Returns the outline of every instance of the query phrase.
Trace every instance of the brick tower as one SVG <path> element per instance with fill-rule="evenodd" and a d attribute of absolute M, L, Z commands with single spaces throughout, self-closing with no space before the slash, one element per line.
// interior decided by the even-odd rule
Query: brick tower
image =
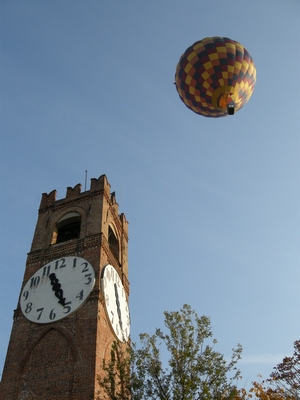
<path fill-rule="evenodd" d="M 97 179 L 91 179 L 90 190 L 82 192 L 80 183 L 73 188 L 68 187 L 65 198 L 56 201 L 56 191 L 42 195 L 36 227 L 30 252 L 28 254 L 20 298 L 14 314 L 14 320 L 0 387 L 0 398 L 4 400 L 94 400 L 98 391 L 97 377 L 102 371 L 102 361 L 110 352 L 110 347 L 113 341 L 118 339 L 126 342 L 129 332 L 129 314 L 125 317 L 129 292 L 128 271 L 128 223 L 124 214 L 119 214 L 114 192 L 110 194 L 110 186 L 104 174 Z M 113 282 L 111 295 L 105 284 Z M 116 313 L 108 307 L 119 307 Z M 121 337 L 119 332 L 127 332 Z"/>

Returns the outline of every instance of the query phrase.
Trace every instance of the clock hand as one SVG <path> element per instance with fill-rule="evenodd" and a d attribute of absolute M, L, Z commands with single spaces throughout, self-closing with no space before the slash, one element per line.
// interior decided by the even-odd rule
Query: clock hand
<path fill-rule="evenodd" d="M 118 292 L 117 285 L 118 284 L 114 283 L 115 294 L 116 300 L 117 310 L 119 319 L 119 323 L 122 331 L 123 331 L 122 322 L 121 312 L 120 305 L 119 297 Z"/>
<path fill-rule="evenodd" d="M 49 276 L 51 282 L 50 282 L 52 286 L 52 290 L 55 291 L 55 296 L 60 300 L 57 302 L 63 306 L 65 306 L 66 299 L 63 296 L 63 290 L 61 289 L 61 285 L 56 277 L 55 273 L 51 273 Z"/>

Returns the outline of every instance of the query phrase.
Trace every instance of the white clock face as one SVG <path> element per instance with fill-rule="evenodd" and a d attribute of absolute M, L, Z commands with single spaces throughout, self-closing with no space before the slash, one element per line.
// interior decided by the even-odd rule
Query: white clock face
<path fill-rule="evenodd" d="M 117 272 L 113 266 L 107 265 L 104 269 L 102 281 L 102 287 L 104 295 L 107 314 L 114 332 L 117 337 L 120 341 L 125 342 L 128 340 L 130 332 L 130 319 L 129 308 L 128 303 L 126 297 L 126 293 L 120 278 Z"/>
<path fill-rule="evenodd" d="M 31 277 L 24 287 L 20 299 L 20 303 L 21 309 L 25 317 L 33 322 L 40 323 L 52 323 L 68 316 L 80 307 L 85 301 L 93 288 L 95 281 L 95 273 L 91 264 L 83 258 L 77 257 L 65 257 L 60 259 L 52 261 L 41 268 Z"/>

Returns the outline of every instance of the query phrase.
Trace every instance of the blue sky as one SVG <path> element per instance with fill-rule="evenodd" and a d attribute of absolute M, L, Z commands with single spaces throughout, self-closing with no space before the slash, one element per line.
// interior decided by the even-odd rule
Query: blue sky
<path fill-rule="evenodd" d="M 241 365 L 243 385 L 255 379 L 260 372 L 265 379 L 282 357 L 292 353 L 294 340 L 299 339 L 300 225 L 300 196 L 299 75 L 300 2 L 296 0 L 258 0 L 233 2 L 188 0 L 118 1 L 67 0 L 37 1 L 1 1 L 0 5 L 1 67 L 1 227 L 2 289 L 0 293 L 1 328 L 0 333 L 0 370 L 3 365 L 12 324 L 12 317 L 18 301 L 26 260 L 30 247 L 42 193 L 57 189 L 59 199 L 65 196 L 66 188 L 84 182 L 87 169 L 89 179 L 106 174 L 120 206 L 129 222 L 129 270 L 131 286 L 130 302 L 133 340 L 142 332 L 152 332 L 163 324 L 163 310 L 177 310 L 186 302 L 200 314 L 210 316 L 218 350 L 228 356 L 238 342 L 244 347 Z M 187 47 L 203 37 L 220 35 L 237 40 L 249 50 L 257 67 L 257 82 L 254 93 L 248 104 L 233 117 L 211 119 L 195 115 L 181 102 L 173 84 L 176 64 Z"/>

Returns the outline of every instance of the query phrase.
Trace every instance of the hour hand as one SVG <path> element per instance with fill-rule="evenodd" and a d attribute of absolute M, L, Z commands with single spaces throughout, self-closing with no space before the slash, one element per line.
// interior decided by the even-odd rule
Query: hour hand
<path fill-rule="evenodd" d="M 66 301 L 66 300 L 63 296 L 63 290 L 61 289 L 61 285 L 56 277 L 55 273 L 51 273 L 49 276 L 51 285 L 52 285 L 52 290 L 55 292 L 55 296 L 59 299 L 58 303 L 62 305 L 64 308 Z"/>

